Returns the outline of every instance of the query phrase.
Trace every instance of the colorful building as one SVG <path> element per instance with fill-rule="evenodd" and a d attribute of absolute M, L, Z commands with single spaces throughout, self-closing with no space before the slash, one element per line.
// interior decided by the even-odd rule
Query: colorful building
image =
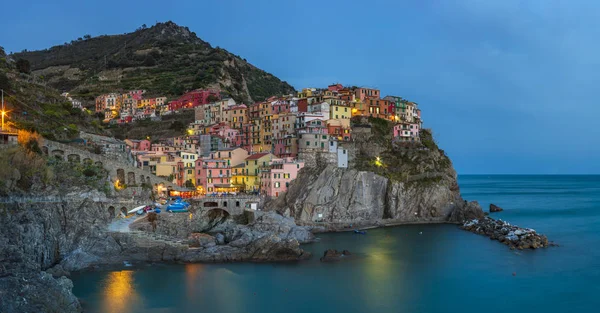
<path fill-rule="evenodd" d="M 175 100 L 169 102 L 168 105 L 169 111 L 176 111 L 183 108 L 194 108 L 200 105 L 208 104 L 208 103 L 216 101 L 220 99 L 220 93 L 218 90 L 210 89 L 204 90 L 198 89 L 186 93 Z"/>
<path fill-rule="evenodd" d="M 291 158 L 286 158 L 282 159 L 272 159 L 268 166 L 261 169 L 260 188 L 260 193 L 272 197 L 277 197 L 287 190 L 290 184 L 297 176 L 300 169 L 304 167 L 304 162 L 300 162 Z"/>
<path fill-rule="evenodd" d="M 220 159 L 198 159 L 196 162 L 196 190 L 202 193 L 232 192 L 237 190 L 237 188 L 231 185 L 232 170 L 231 165 L 228 160 Z"/>
<path fill-rule="evenodd" d="M 253 154 L 246 158 L 245 162 L 244 173 L 244 189 L 247 191 L 259 191 L 260 187 L 260 167 L 266 167 L 274 157 L 274 155 L 270 153 L 257 153 Z"/>
<path fill-rule="evenodd" d="M 419 134 L 420 134 L 420 123 L 414 123 L 403 122 L 396 124 L 393 128 L 393 137 L 402 142 L 419 142 L 420 140 Z"/>
<path fill-rule="evenodd" d="M 379 99 L 380 97 L 380 92 L 378 89 L 364 88 L 355 88 L 354 93 L 356 98 L 362 100 L 360 101 L 364 101 L 368 99 Z"/>

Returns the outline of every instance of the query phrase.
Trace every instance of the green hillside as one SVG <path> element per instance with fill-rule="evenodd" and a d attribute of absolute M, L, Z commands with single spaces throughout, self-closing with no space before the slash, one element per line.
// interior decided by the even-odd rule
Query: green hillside
<path fill-rule="evenodd" d="M 165 95 L 171 98 L 178 96 L 186 91 L 201 88 L 217 88 L 240 102 L 249 102 L 260 101 L 272 95 L 288 94 L 294 92 L 294 88 L 287 83 L 223 49 L 213 47 L 208 43 L 200 39 L 186 27 L 179 26 L 172 22 L 157 24 L 149 28 L 140 28 L 134 32 L 120 35 L 105 35 L 93 38 L 86 36 L 62 45 L 39 51 L 26 51 L 10 55 L 14 60 L 23 59 L 30 61 L 32 73 L 40 80 L 61 91 L 67 91 L 76 97 L 83 99 L 88 106 L 98 94 L 114 91 L 125 91 L 135 89 L 146 89 L 151 95 Z"/>
<path fill-rule="evenodd" d="M 7 115 L 5 123 L 7 128 L 14 129 L 22 129 L 35 131 L 50 139 L 65 140 L 77 137 L 80 130 L 102 133 L 98 119 L 90 114 L 79 109 L 72 108 L 72 104 L 59 94 L 57 90 L 33 79 L 31 75 L 19 72 L 16 62 L 11 60 L 4 54 L 4 50 L 0 46 L 0 89 L 4 90 L 4 98 Z"/>

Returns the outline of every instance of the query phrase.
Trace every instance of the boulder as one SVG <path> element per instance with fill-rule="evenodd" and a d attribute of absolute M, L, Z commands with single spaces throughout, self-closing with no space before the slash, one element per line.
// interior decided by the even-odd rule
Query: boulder
<path fill-rule="evenodd" d="M 219 245 L 224 245 L 225 243 L 225 236 L 221 233 L 217 233 L 215 236 L 216 244 Z"/>
<path fill-rule="evenodd" d="M 490 213 L 500 212 L 504 210 L 500 207 L 494 204 L 490 204 L 489 209 Z"/>
<path fill-rule="evenodd" d="M 64 269 L 60 264 L 57 264 L 57 265 L 53 267 L 46 270 L 47 273 L 51 275 L 55 278 L 59 278 L 63 276 L 69 277 L 70 276 L 70 272 L 65 270 Z"/>
<path fill-rule="evenodd" d="M 215 237 L 212 236 L 204 233 L 192 233 L 188 238 L 189 245 L 192 247 L 210 247 L 216 245 L 216 242 Z"/>
<path fill-rule="evenodd" d="M 448 220 L 451 222 L 455 222 L 462 223 L 467 222 L 473 220 L 480 220 L 484 218 L 483 210 L 477 201 L 473 201 L 469 202 L 468 201 L 464 201 L 457 204 L 455 209 L 452 211 L 450 216 Z"/>
<path fill-rule="evenodd" d="M 333 249 L 329 249 L 324 252 L 323 258 L 322 256 L 320 259 L 321 262 L 326 262 L 337 261 L 342 260 L 344 257 L 352 255 L 351 254 L 348 250 L 344 250 L 341 252 L 337 250 Z"/>

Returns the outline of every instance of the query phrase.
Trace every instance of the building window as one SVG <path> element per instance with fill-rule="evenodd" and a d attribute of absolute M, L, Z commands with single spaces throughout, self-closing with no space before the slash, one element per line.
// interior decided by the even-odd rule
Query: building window
<path fill-rule="evenodd" d="M 275 182 L 275 188 L 279 188 L 280 187 L 280 183 L 279 182 Z"/>

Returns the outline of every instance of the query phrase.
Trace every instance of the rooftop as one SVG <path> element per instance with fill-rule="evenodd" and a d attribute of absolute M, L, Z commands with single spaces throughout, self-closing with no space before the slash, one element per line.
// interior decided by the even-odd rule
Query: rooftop
<path fill-rule="evenodd" d="M 250 156 L 245 159 L 247 160 L 254 160 L 259 159 L 271 153 L 255 153 L 257 154 L 250 155 Z"/>

